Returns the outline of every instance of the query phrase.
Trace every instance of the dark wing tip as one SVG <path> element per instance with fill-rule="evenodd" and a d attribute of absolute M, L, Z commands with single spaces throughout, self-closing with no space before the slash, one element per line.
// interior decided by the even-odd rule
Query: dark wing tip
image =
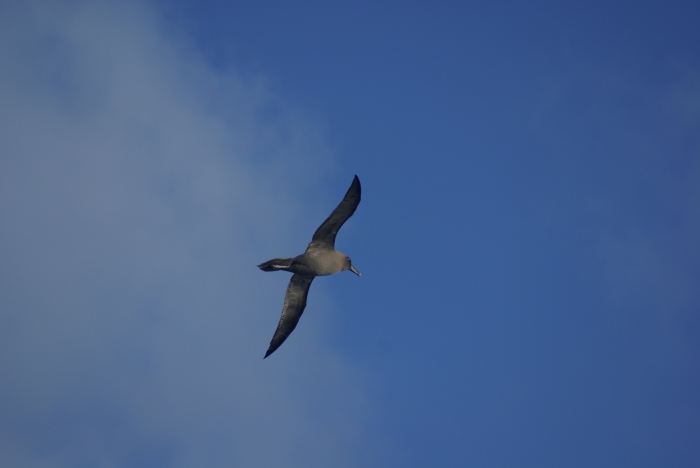
<path fill-rule="evenodd" d="M 270 344 L 268 350 L 267 350 L 263 359 L 267 358 L 269 356 L 275 351 L 279 348 L 282 343 L 280 342 L 274 342 L 276 341 L 273 337 L 273 339 Z"/>
<path fill-rule="evenodd" d="M 346 204 L 349 203 L 354 204 L 354 206 L 351 210 L 351 212 L 348 217 L 352 215 L 359 204 L 361 197 L 361 184 L 359 179 L 357 175 L 355 175 L 353 180 L 338 208 L 344 203 Z M 354 202 L 350 201 L 354 199 L 356 200 Z"/>
<path fill-rule="evenodd" d="M 277 332 L 271 341 L 268 349 L 263 359 L 267 358 L 269 356 L 277 350 L 287 338 L 291 332 L 295 327 L 296 323 L 290 331 L 282 336 L 281 339 Z"/>
<path fill-rule="evenodd" d="M 267 358 L 269 356 L 280 347 L 281 344 L 285 341 L 287 336 L 286 336 L 281 340 L 279 340 L 278 335 L 276 332 L 275 335 L 271 341 L 268 350 L 267 350 L 263 359 Z"/>

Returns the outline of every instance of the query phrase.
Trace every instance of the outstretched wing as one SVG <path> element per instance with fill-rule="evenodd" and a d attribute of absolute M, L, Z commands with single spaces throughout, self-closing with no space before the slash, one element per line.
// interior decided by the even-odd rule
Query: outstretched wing
<path fill-rule="evenodd" d="M 265 358 L 274 352 L 287 338 L 295 328 L 306 306 L 307 298 L 310 285 L 313 280 L 314 276 L 303 276 L 298 274 L 294 274 L 290 281 L 286 292 L 282 314 L 276 330 L 266 353 Z"/>
<path fill-rule="evenodd" d="M 334 249 L 335 238 L 339 230 L 348 218 L 352 216 L 360 202 L 361 196 L 361 187 L 359 179 L 356 175 L 344 198 L 331 214 L 319 227 L 314 234 L 311 242 L 307 248 L 317 247 Z"/>

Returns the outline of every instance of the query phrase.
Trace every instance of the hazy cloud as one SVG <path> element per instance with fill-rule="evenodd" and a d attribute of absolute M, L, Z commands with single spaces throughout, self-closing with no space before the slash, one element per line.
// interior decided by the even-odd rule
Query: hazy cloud
<path fill-rule="evenodd" d="M 271 255 L 300 249 L 308 234 L 301 194 L 286 182 L 282 174 L 293 174 L 304 184 L 315 184 L 333 160 L 314 124 L 271 94 L 259 80 L 212 71 L 185 42 L 164 34 L 156 13 L 141 3 L 5 1 L 0 16 L 0 296 L 0 462 L 7 466 L 293 466 L 341 466 L 352 463 L 351 451 L 372 411 L 363 396 L 361 374 L 321 348 L 316 332 L 322 320 L 306 320 L 284 353 L 261 360 L 278 318 L 286 275 L 264 276 L 253 266 Z M 315 285 L 315 305 L 331 312 L 332 305 L 322 286 Z M 282 222 L 284 233 L 273 228 Z"/>

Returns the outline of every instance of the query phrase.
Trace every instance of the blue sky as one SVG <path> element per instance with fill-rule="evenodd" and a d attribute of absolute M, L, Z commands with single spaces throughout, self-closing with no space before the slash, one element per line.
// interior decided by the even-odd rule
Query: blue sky
<path fill-rule="evenodd" d="M 700 463 L 700 64 L 700 7 L 692 2 L 477 2 L 335 2 L 306 2 L 18 1 L 0 6 L 0 359 L 0 465 L 24 467 L 374 466 L 575 467 L 694 467 Z M 274 355 L 262 360 L 279 317 L 288 274 L 263 274 L 254 266 L 270 258 L 301 253 L 318 225 L 341 199 L 355 173 L 363 183 L 363 201 L 338 236 L 336 247 L 350 255 L 363 277 L 344 273 L 314 281 L 300 326 Z"/>

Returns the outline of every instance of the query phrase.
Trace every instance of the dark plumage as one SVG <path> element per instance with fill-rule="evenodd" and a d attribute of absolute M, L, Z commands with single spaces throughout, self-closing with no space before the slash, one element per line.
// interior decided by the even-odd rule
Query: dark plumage
<path fill-rule="evenodd" d="M 304 254 L 291 258 L 277 258 L 258 265 L 260 269 L 267 272 L 282 270 L 294 272 L 286 292 L 282 314 L 278 325 L 266 354 L 265 358 L 271 354 L 282 344 L 295 328 L 305 308 L 309 289 L 314 277 L 334 274 L 345 270 L 349 270 L 356 274 L 361 275 L 353 266 L 348 256 L 336 250 L 334 246 L 336 236 L 340 228 L 355 211 L 360 202 L 361 194 L 360 179 L 356 176 L 342 201 L 331 214 L 319 227 L 316 231 Z"/>

